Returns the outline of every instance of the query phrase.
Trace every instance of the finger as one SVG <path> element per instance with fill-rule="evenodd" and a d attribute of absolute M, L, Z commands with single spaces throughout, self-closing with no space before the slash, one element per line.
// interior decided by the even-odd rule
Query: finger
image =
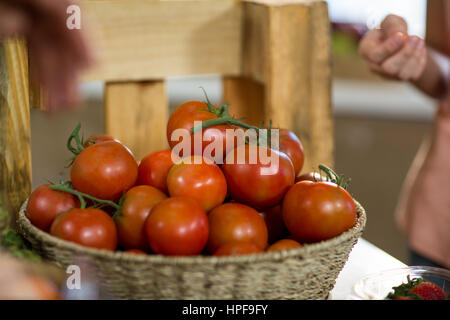
<path fill-rule="evenodd" d="M 370 53 L 378 46 L 382 43 L 383 39 L 383 34 L 381 30 L 379 29 L 373 29 L 366 33 L 364 37 L 360 41 L 358 50 L 360 55 L 368 60 L 370 60 Z"/>
<path fill-rule="evenodd" d="M 417 68 L 417 72 L 413 77 L 412 79 L 414 80 L 418 80 L 423 74 L 426 68 L 428 60 L 428 51 L 426 47 L 424 47 L 423 52 L 420 58 L 419 63 L 419 67 Z"/>
<path fill-rule="evenodd" d="M 386 74 L 383 69 L 382 69 L 380 65 L 372 63 L 369 63 L 369 69 L 374 73 L 380 76 L 385 79 L 392 80 L 397 80 L 397 78 L 393 76 Z"/>
<path fill-rule="evenodd" d="M 424 62 L 426 55 L 426 48 L 422 43 L 414 53 L 412 57 L 407 61 L 400 71 L 399 78 L 403 80 L 417 80 L 423 72 L 424 68 Z"/>
<path fill-rule="evenodd" d="M 423 40 L 419 38 L 414 36 L 409 38 L 407 42 L 401 50 L 397 53 L 391 57 L 385 60 L 381 65 L 382 70 L 390 75 L 398 75 L 398 74 L 403 66 L 413 55 L 417 48 Z"/>
<path fill-rule="evenodd" d="M 391 14 L 390 14 L 383 20 L 380 26 L 381 28 L 384 32 L 387 38 L 398 32 L 405 34 L 407 34 L 408 33 L 406 21 L 401 17 L 397 15 Z"/>
<path fill-rule="evenodd" d="M 379 64 L 400 50 L 404 44 L 406 40 L 406 36 L 403 34 L 398 32 L 393 35 L 384 41 L 380 43 L 374 44 L 376 43 L 371 43 L 368 45 L 373 47 L 366 49 L 368 52 L 366 56 L 369 61 L 373 63 Z"/>

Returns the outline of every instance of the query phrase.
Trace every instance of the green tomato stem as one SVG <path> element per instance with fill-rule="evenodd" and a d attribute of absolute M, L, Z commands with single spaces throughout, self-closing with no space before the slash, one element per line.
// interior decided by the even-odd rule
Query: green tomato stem
<path fill-rule="evenodd" d="M 69 193 L 76 196 L 80 199 L 81 205 L 82 210 L 86 207 L 85 198 L 89 199 L 95 202 L 105 204 L 110 206 L 116 209 L 116 210 L 120 210 L 120 205 L 119 205 L 112 201 L 108 200 L 99 199 L 95 197 L 89 195 L 70 188 L 65 185 L 59 184 L 61 185 L 51 185 L 50 187 L 51 189 Z"/>
<path fill-rule="evenodd" d="M 320 164 L 319 166 L 319 170 L 323 171 L 326 175 L 327 176 L 327 180 L 332 182 L 336 184 L 344 189 L 347 189 L 350 179 L 345 179 L 344 175 L 338 175 L 335 171 L 328 167 L 324 165 Z"/>
<path fill-rule="evenodd" d="M 81 123 L 78 123 L 74 130 L 72 132 L 67 141 L 67 147 L 69 151 L 71 151 L 76 157 L 84 148 L 81 141 L 79 134 L 79 132 L 81 128 Z M 76 146 L 75 148 L 73 145 L 72 146 L 74 140 L 75 140 Z"/>
<path fill-rule="evenodd" d="M 248 125 L 230 117 L 229 115 L 225 115 L 216 119 L 212 119 L 205 121 L 204 120 L 200 126 L 194 126 L 190 131 L 194 134 L 203 129 L 213 126 L 217 125 L 226 124 L 233 125 L 248 129 L 253 129 L 257 131 L 258 133 L 259 128 L 254 126 Z"/>

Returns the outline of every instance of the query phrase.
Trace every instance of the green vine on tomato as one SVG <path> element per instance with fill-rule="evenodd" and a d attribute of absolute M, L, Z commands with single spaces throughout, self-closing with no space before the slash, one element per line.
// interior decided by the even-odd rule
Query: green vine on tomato
<path fill-rule="evenodd" d="M 195 126 L 191 128 L 191 133 L 194 134 L 202 130 L 212 126 L 220 125 L 224 124 L 233 125 L 247 129 L 251 129 L 255 130 L 259 138 L 257 142 L 260 146 L 270 147 L 272 123 L 270 119 L 267 137 L 265 140 L 261 139 L 260 130 L 266 129 L 250 125 L 240 121 L 244 118 L 237 119 L 232 117 L 229 112 L 229 104 L 227 103 L 223 104 L 220 108 L 216 108 L 210 101 L 208 96 L 204 88 L 200 87 L 203 91 L 205 96 L 206 101 L 205 103 L 208 107 L 207 111 L 217 116 L 218 118 L 208 120 L 204 121 L 199 125 Z M 248 141 L 245 142 L 248 144 Z"/>
<path fill-rule="evenodd" d="M 81 209 L 86 209 L 86 202 L 85 198 L 94 201 L 95 204 L 94 207 L 103 205 L 107 205 L 114 208 L 116 210 L 113 217 L 120 213 L 121 207 L 122 202 L 124 197 L 121 197 L 118 204 L 110 200 L 105 200 L 94 197 L 76 190 L 70 187 L 66 182 L 62 184 L 54 184 L 50 186 L 51 189 L 59 191 L 64 192 L 77 196 L 80 202 Z"/>
<path fill-rule="evenodd" d="M 349 184 L 351 180 L 351 178 L 346 179 L 344 175 L 340 175 L 338 174 L 333 170 L 329 167 L 322 164 L 320 164 L 319 167 L 319 171 L 325 173 L 326 181 L 329 181 L 341 187 L 346 190 L 347 190 Z M 320 174 L 322 178 L 322 174 L 320 173 Z"/>

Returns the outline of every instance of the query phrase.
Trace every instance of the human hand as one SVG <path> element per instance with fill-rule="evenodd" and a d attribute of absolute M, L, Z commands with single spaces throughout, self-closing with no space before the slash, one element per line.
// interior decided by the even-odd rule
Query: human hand
<path fill-rule="evenodd" d="M 359 45 L 359 53 L 368 63 L 370 70 L 386 78 L 402 80 L 409 80 L 414 81 L 419 79 L 424 72 L 427 61 L 427 50 L 424 40 L 416 36 L 409 36 L 407 32 L 407 25 L 404 19 L 395 15 L 388 15 L 381 24 L 380 29 L 375 29 L 370 31 L 364 36 Z"/>
<path fill-rule="evenodd" d="M 31 63 L 32 77 L 40 83 L 46 94 L 46 103 L 49 110 L 57 110 L 72 105 L 77 102 L 78 94 L 78 79 L 80 71 L 90 65 L 92 61 L 90 51 L 82 33 L 77 29 L 69 30 L 66 25 L 67 14 L 66 9 L 72 3 L 68 0 L 0 0 L 0 38 L 16 36 L 24 36 L 27 42 Z"/>

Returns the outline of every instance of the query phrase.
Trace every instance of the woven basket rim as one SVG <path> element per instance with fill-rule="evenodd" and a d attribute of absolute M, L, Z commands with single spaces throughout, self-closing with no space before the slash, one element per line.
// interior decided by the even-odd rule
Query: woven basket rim
<path fill-rule="evenodd" d="M 143 263 L 166 264 L 174 265 L 179 264 L 197 264 L 205 263 L 217 265 L 221 264 L 240 263 L 258 262 L 283 260 L 290 257 L 307 256 L 315 252 L 325 250 L 347 240 L 357 234 L 361 234 L 365 226 L 367 217 L 364 208 L 354 199 L 357 210 L 357 220 L 354 226 L 348 230 L 334 238 L 311 244 L 306 244 L 301 247 L 283 251 L 267 252 L 257 254 L 223 257 L 218 257 L 202 255 L 188 256 L 168 256 L 156 254 L 141 255 L 125 253 L 122 251 L 115 251 L 115 252 L 87 247 L 55 237 L 31 224 L 30 220 L 26 217 L 27 199 L 21 206 L 17 219 L 18 225 L 25 238 L 32 237 L 41 241 L 62 249 L 74 251 L 74 255 L 87 256 L 115 261 L 119 260 L 131 263 Z"/>

